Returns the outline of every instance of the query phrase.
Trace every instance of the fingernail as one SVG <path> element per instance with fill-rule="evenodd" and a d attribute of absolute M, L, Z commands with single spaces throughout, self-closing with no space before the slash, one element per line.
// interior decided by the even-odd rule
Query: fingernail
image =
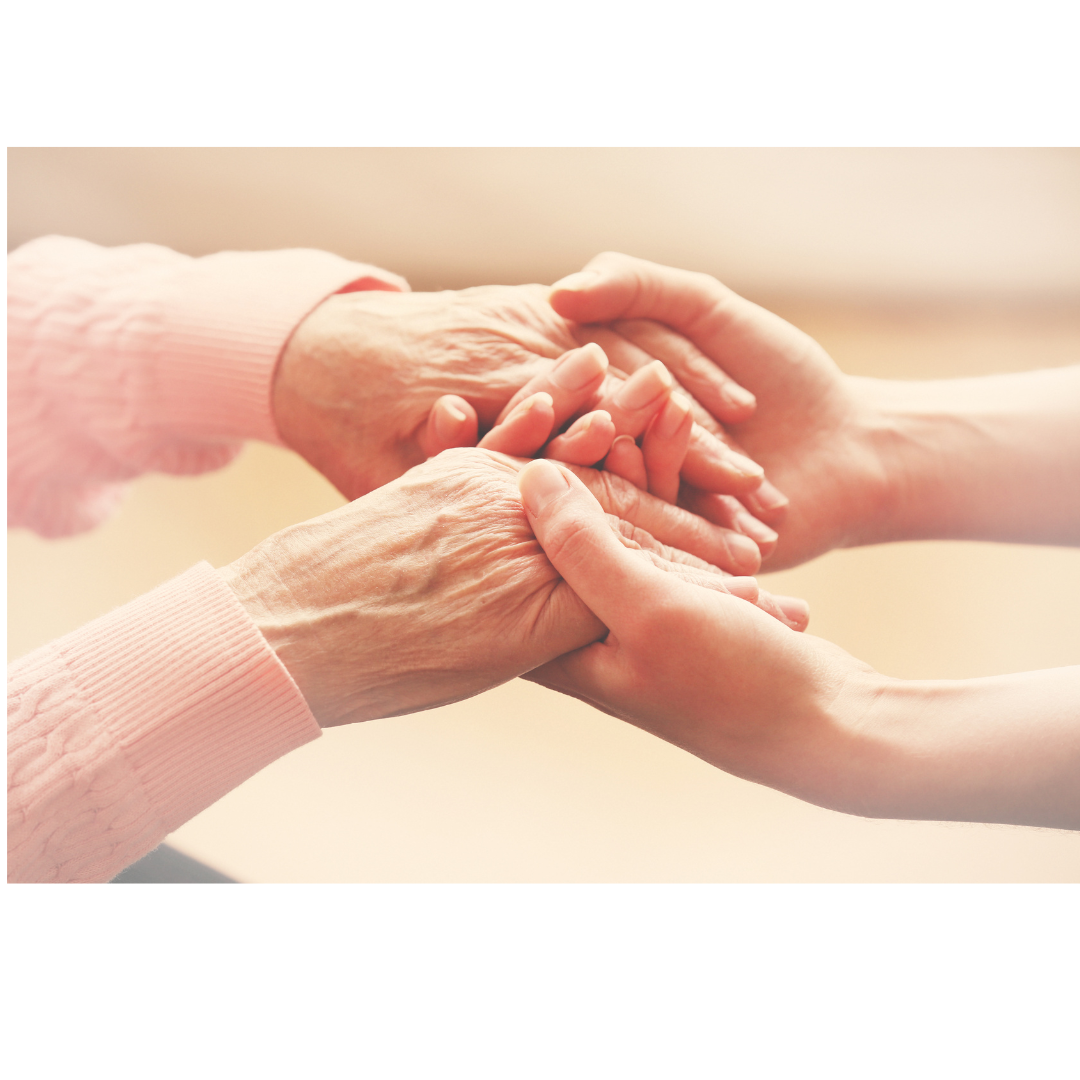
<path fill-rule="evenodd" d="M 551 286 L 551 291 L 584 292 L 600 281 L 600 275 L 595 271 L 580 271 L 571 274 L 561 279 Z"/>
<path fill-rule="evenodd" d="M 774 544 L 779 538 L 778 533 L 752 515 L 744 511 L 740 511 L 735 516 L 735 523 L 742 532 L 759 544 Z"/>
<path fill-rule="evenodd" d="M 764 477 L 764 471 L 760 465 L 743 455 L 730 450 L 726 456 L 727 463 L 733 468 L 744 476 L 753 477 Z"/>
<path fill-rule="evenodd" d="M 724 387 L 724 392 L 730 402 L 743 407 L 756 406 L 756 397 L 750 392 L 737 384 L 729 383 Z"/>
<path fill-rule="evenodd" d="M 641 410 L 673 386 L 673 380 L 669 372 L 661 361 L 653 361 L 630 377 L 620 387 L 612 400 L 620 408 L 630 412 Z"/>
<path fill-rule="evenodd" d="M 611 419 L 610 414 L 605 410 L 595 410 L 580 418 L 572 424 L 566 433 L 568 435 L 580 435 L 589 431 L 602 418 L 610 423 Z"/>
<path fill-rule="evenodd" d="M 757 580 L 751 576 L 734 576 L 725 578 L 724 583 L 730 594 L 753 603 L 757 600 L 760 590 Z"/>
<path fill-rule="evenodd" d="M 747 498 L 759 508 L 764 511 L 777 510 L 788 505 L 790 500 L 767 480 L 763 480 L 760 486 L 748 494 Z"/>
<path fill-rule="evenodd" d="M 808 625 L 810 613 L 808 603 L 800 598 L 785 596 L 774 598 L 783 613 L 794 625 L 795 629 L 803 629 Z"/>
<path fill-rule="evenodd" d="M 655 424 L 655 433 L 661 438 L 668 439 L 674 437 L 683 423 L 691 408 L 689 400 L 682 394 L 675 392 L 658 415 Z"/>
<path fill-rule="evenodd" d="M 561 470 L 549 461 L 541 459 L 530 462 L 518 475 L 518 484 L 523 504 L 528 512 L 534 516 L 538 515 L 553 501 L 562 495 L 569 489 L 569 485 Z"/>
<path fill-rule="evenodd" d="M 607 358 L 600 346 L 593 342 L 583 347 L 569 352 L 557 363 L 550 376 L 551 382 L 562 390 L 573 391 L 578 390 L 599 377 L 607 370 L 608 364 Z"/>
<path fill-rule="evenodd" d="M 756 573 L 760 566 L 761 560 L 760 551 L 754 541 L 738 533 L 729 532 L 726 537 L 729 552 L 734 566 L 743 571 L 750 574 Z"/>
<path fill-rule="evenodd" d="M 553 406 L 553 398 L 546 392 L 537 392 L 519 402 L 501 423 L 504 424 L 508 422 L 512 419 L 524 415 L 546 400 L 546 402 L 549 406 Z"/>
<path fill-rule="evenodd" d="M 467 419 L 466 414 L 457 406 L 447 403 L 440 406 L 436 411 L 435 421 L 438 438 L 445 443 L 455 441 L 461 433 L 461 426 Z"/>

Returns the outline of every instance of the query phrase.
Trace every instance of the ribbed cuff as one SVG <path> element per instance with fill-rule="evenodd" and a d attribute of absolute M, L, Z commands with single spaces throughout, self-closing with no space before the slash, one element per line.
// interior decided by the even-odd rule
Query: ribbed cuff
<path fill-rule="evenodd" d="M 161 333 L 155 354 L 155 378 L 149 382 L 136 412 L 162 430 L 175 432 L 178 438 L 217 441 L 255 439 L 282 444 L 272 417 L 271 392 L 276 363 L 295 328 L 325 298 L 348 287 L 406 291 L 407 283 L 395 274 L 319 251 L 296 249 L 264 252 L 225 252 L 193 260 L 170 279 L 167 295 L 163 297 Z"/>
<path fill-rule="evenodd" d="M 107 722 L 114 738 L 135 773 L 160 824 L 161 838 L 279 757 L 317 737 L 321 731 L 298 688 L 224 580 L 206 563 L 200 563 L 184 574 L 63 639 L 61 654 L 81 693 Z"/>

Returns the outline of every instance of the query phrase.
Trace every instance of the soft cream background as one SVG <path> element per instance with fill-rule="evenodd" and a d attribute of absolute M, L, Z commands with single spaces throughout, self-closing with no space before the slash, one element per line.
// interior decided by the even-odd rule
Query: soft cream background
<path fill-rule="evenodd" d="M 9 244 L 57 231 L 111 244 L 148 240 L 197 254 L 228 247 L 317 246 L 402 271 L 418 289 L 554 279 L 606 247 L 713 272 L 818 336 L 846 371 L 895 377 L 941 377 L 1080 361 L 1080 156 L 1074 151 L 734 150 L 45 150 L 9 151 Z M 870 821 L 837 815 L 734 778 L 587 707 L 519 681 L 474 700 L 416 716 L 339 729 L 267 769 L 175 833 L 170 843 L 242 879 L 253 881 L 1080 881 L 1080 837 L 1070 833 L 996 826 Z M 771 579 L 770 586 L 808 597 L 813 628 L 893 676 L 965 677 L 1080 662 L 1080 551 L 998 545 L 921 543 L 835 553 Z M 254 444 L 225 471 L 193 479 L 145 477 L 117 518 L 88 536 L 49 543 L 20 531 L 9 534 L 9 655 L 15 657 L 205 558 L 219 566 L 284 524 L 330 509 L 342 500 L 323 479 L 290 453 Z"/>

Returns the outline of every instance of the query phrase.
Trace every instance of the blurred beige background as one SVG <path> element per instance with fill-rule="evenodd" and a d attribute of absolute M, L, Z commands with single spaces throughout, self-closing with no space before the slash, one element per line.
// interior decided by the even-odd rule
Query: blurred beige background
<path fill-rule="evenodd" d="M 112 244 L 152 240 L 196 255 L 224 248 L 319 247 L 401 271 L 417 289 L 553 280 L 607 248 L 711 272 L 816 335 L 847 372 L 923 379 L 1080 362 L 1080 153 L 1073 150 L 9 150 L 9 247 L 52 231 Z M 1079 881 L 1080 835 L 998 826 L 862 820 L 825 811 L 719 772 L 686 754 L 574 701 L 519 681 L 484 696 L 432 712 L 335 730 L 266 770 L 173 834 L 171 844 L 246 881 Z M 767 581 L 812 602 L 812 628 L 893 676 L 958 678 L 1080 662 L 1080 551 L 984 544 L 919 543 L 835 553 Z M 254 444 L 225 471 L 192 479 L 145 477 L 115 520 L 90 535 L 48 543 L 19 530 L 9 534 L 9 656 L 15 657 L 204 559 L 221 566 L 276 528 L 341 504 L 338 494 L 301 460 L 281 450 Z"/>

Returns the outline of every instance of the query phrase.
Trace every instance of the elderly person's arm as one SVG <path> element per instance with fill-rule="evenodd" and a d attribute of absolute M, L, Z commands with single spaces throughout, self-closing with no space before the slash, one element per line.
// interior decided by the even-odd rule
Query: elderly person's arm
<path fill-rule="evenodd" d="M 195 259 L 150 244 L 108 249 L 79 240 L 46 236 L 9 255 L 9 521 L 54 537 L 91 528 L 113 511 L 130 479 L 146 471 L 197 473 L 229 462 L 247 437 L 283 444 L 299 452 L 351 499 L 383 483 L 446 446 L 470 441 L 429 427 L 430 406 L 442 395 L 458 395 L 487 431 L 528 380 L 551 372 L 580 329 L 551 311 L 542 286 L 494 287 L 414 295 L 397 275 L 317 251 L 229 252 Z M 683 468 L 700 486 L 746 498 L 762 486 L 762 469 L 705 432 L 692 445 Z M 745 512 L 739 522 L 721 523 L 767 549 L 776 536 Z M 726 418 L 744 417 L 752 408 L 752 399 L 730 405 Z M 731 571 L 754 571 L 758 555 L 744 544 L 747 557 Z"/>
<path fill-rule="evenodd" d="M 755 508 L 781 535 L 775 550 L 763 560 L 767 571 L 795 565 L 833 548 L 907 539 L 957 538 L 1072 545 L 1080 542 L 1080 366 L 970 379 L 912 382 L 847 377 L 815 341 L 785 321 L 730 291 L 713 278 L 614 254 L 598 256 L 585 271 L 553 286 L 551 302 L 560 315 L 590 323 L 615 320 L 620 333 L 660 354 L 677 379 L 708 401 L 702 373 L 719 365 L 755 394 L 758 408 L 748 420 L 729 426 L 730 434 L 791 499 L 786 509 Z M 695 493 L 683 503 L 717 521 L 726 521 L 724 496 Z M 623 362 L 617 350 L 608 350 L 613 363 Z M 668 331 L 638 319 L 658 320 Z"/>
<path fill-rule="evenodd" d="M 436 609 L 442 610 L 441 585 L 464 597 L 480 583 L 470 562 L 457 581 L 453 558 L 435 543 L 443 528 L 441 501 L 460 495 L 429 476 L 408 488 L 436 518 L 408 510 L 431 531 L 417 538 L 404 526 L 391 528 L 372 501 L 272 539 L 230 576 L 204 565 L 12 665 L 9 682 L 9 871 L 15 880 L 105 880 L 159 842 L 169 831 L 276 757 L 318 735 L 319 725 L 416 708 L 452 699 L 462 685 L 483 687 L 493 673 L 532 666 L 542 655 L 522 646 L 511 663 L 490 661 L 499 643 L 442 657 L 408 656 L 415 679 L 377 673 L 376 651 L 362 664 L 347 632 L 334 639 L 335 614 L 367 627 L 385 601 L 384 635 L 358 635 L 357 641 L 409 640 L 393 619 L 394 611 L 432 612 L 400 597 L 421 586 Z M 360 454 L 373 459 L 367 481 L 400 473 L 431 432 L 426 416 L 402 428 L 399 421 L 448 386 L 479 391 L 487 377 L 497 386 L 488 399 L 505 403 L 532 374 L 552 368 L 550 341 L 534 331 L 535 353 L 516 345 L 490 356 L 513 320 L 489 318 L 478 331 L 475 307 L 443 296 L 440 332 L 403 310 L 397 333 L 410 347 L 351 355 L 360 331 L 315 333 L 304 316 L 356 292 L 406 288 L 395 276 L 317 252 L 233 253 L 196 260 L 150 245 L 109 250 L 79 241 L 46 237 L 9 257 L 10 523 L 61 536 L 91 527 L 112 511 L 128 480 L 146 470 L 194 474 L 232 459 L 245 437 L 278 442 L 280 429 L 303 433 L 288 397 L 320 431 L 344 422 L 338 456 L 316 461 L 344 482 Z M 604 498 L 639 544 L 656 545 L 640 528 L 713 562 L 728 558 L 725 531 L 607 476 L 594 475 Z M 397 384 L 401 409 L 369 407 L 348 427 L 364 364 L 381 358 L 368 383 L 371 401 L 384 402 Z M 709 573 L 723 589 L 721 575 L 690 555 L 678 555 L 679 572 Z M 471 514 L 469 540 L 477 540 L 494 500 Z M 321 592 L 309 568 L 332 564 L 333 574 Z M 352 607 L 326 591 L 347 580 Z M 521 573 L 513 580 L 527 592 L 544 587 Z M 420 572 L 419 584 L 399 574 L 406 564 Z M 313 364 L 330 382 L 309 379 Z"/>
<path fill-rule="evenodd" d="M 448 451 L 337 511 L 278 533 L 220 572 L 203 563 L 171 582 L 14 663 L 9 672 L 9 879 L 16 881 L 104 881 L 160 843 L 169 832 L 279 756 L 319 735 L 319 728 L 429 708 L 475 694 L 593 640 L 604 628 L 557 575 L 532 537 L 513 483 L 520 461 L 481 448 Z M 732 580 L 686 549 L 708 553 L 716 527 L 649 495 L 638 493 L 625 506 L 677 552 L 627 520 L 618 523 L 621 537 L 666 570 L 725 592 Z M 587 469 L 601 499 L 618 492 L 622 482 Z"/>
<path fill-rule="evenodd" d="M 753 606 L 665 575 L 613 540 L 600 507 L 572 474 L 549 462 L 533 462 L 518 475 L 519 485 L 532 528 L 555 568 L 609 630 L 604 640 L 558 658 L 529 677 L 579 698 L 651 732 L 732 773 L 826 807 L 864 816 L 989 822 L 1080 829 L 1080 666 L 959 681 L 907 681 L 887 678 L 826 641 L 790 629 Z"/>

